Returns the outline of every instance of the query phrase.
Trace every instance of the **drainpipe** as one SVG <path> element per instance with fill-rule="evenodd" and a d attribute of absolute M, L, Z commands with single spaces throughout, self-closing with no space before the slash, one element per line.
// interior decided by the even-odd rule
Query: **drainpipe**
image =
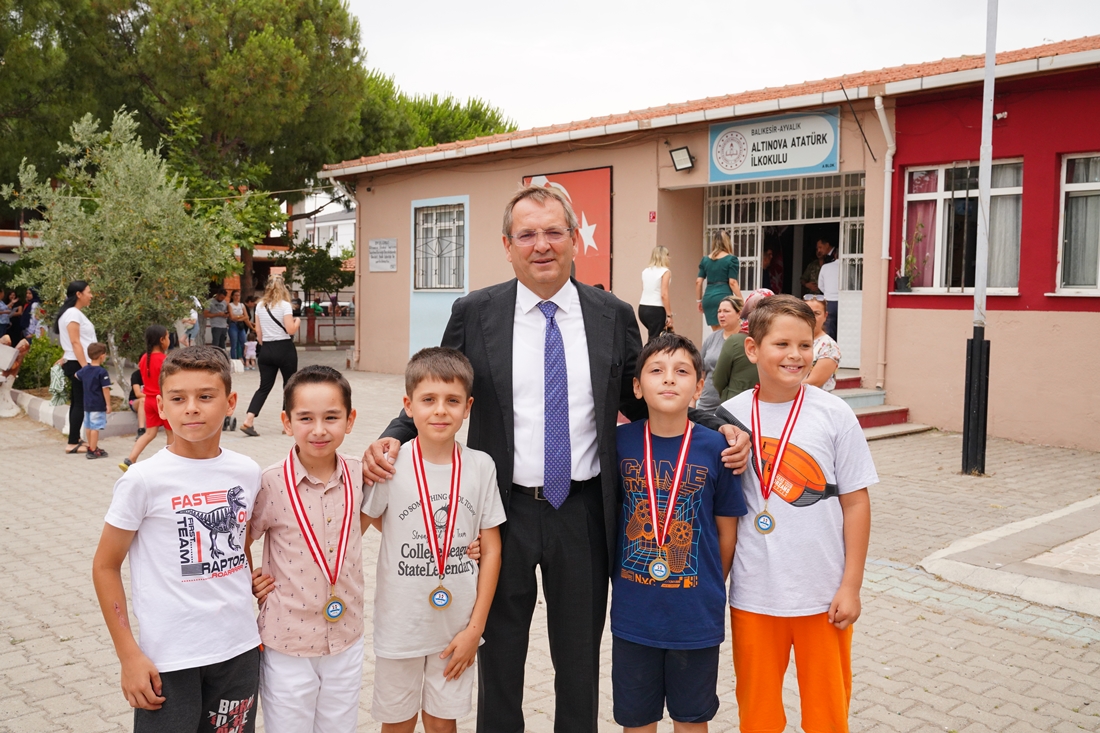
<path fill-rule="evenodd" d="M 875 107 L 887 145 L 884 167 L 884 172 L 881 259 L 881 266 L 887 281 L 887 292 L 890 288 L 890 242 L 892 201 L 893 161 L 896 150 L 896 142 L 888 121 L 881 96 L 875 96 Z M 884 291 L 880 315 L 878 334 L 878 352 L 876 382 L 876 389 L 884 389 L 886 361 L 886 325 L 888 296 Z"/>

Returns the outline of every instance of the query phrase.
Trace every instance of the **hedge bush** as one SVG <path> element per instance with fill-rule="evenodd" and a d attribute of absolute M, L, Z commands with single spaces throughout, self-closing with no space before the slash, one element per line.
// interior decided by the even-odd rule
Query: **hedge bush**
<path fill-rule="evenodd" d="M 63 350 L 61 346 L 53 343 L 46 337 L 38 337 L 33 340 L 29 350 L 25 357 L 14 385 L 15 389 L 31 389 L 50 386 L 50 369 L 63 355 Z"/>

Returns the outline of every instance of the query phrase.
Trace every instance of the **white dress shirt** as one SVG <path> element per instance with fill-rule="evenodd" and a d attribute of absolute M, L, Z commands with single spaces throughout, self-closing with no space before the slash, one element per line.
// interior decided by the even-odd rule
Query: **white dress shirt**
<path fill-rule="evenodd" d="M 827 301 L 838 301 L 839 297 L 839 286 L 840 264 L 840 260 L 835 260 L 831 262 L 823 264 L 819 272 L 817 283 L 819 288 Z"/>
<path fill-rule="evenodd" d="M 546 318 L 537 306 L 543 300 L 521 283 L 518 284 L 513 333 L 513 369 L 514 459 L 513 482 L 523 486 L 536 487 L 544 485 L 544 435 L 545 415 L 544 392 L 544 362 Z M 588 480 L 600 473 L 597 445 L 596 419 L 587 342 L 579 295 L 573 281 L 568 281 L 550 300 L 558 306 L 555 318 L 562 336 L 568 377 L 569 413 L 571 457 L 571 478 L 576 481 Z"/>

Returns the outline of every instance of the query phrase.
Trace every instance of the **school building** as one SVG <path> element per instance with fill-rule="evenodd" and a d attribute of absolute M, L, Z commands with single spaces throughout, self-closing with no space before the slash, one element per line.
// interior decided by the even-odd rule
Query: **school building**
<path fill-rule="evenodd" d="M 764 285 L 801 296 L 800 277 L 821 238 L 831 242 L 841 263 L 839 338 L 844 367 L 858 369 L 864 389 L 883 390 L 886 404 L 906 405 L 913 421 L 955 431 L 962 429 L 965 343 L 971 332 L 978 206 L 977 179 L 984 56 L 967 56 L 749 92 L 337 163 L 320 173 L 353 189 L 356 206 L 356 340 L 353 359 L 359 369 L 399 374 L 411 352 L 438 343 L 454 300 L 470 291 L 514 277 L 501 243 L 502 206 L 523 183 L 558 187 L 569 195 L 581 223 L 576 278 L 603 286 L 634 306 L 640 297 L 642 272 L 655 245 L 667 246 L 672 256 L 671 298 L 678 331 L 700 341 L 706 329 L 694 306 L 698 262 L 720 229 L 729 233 L 740 262 L 742 292 Z M 1100 35 L 997 54 L 987 337 L 991 342 L 989 434 L 1016 440 L 1100 450 L 1100 394 L 1092 377 L 1100 366 L 1100 93 Z"/>

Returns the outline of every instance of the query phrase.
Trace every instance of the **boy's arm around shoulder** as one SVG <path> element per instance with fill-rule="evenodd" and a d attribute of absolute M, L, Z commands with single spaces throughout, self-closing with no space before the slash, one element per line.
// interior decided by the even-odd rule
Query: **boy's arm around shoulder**
<path fill-rule="evenodd" d="M 158 710 L 166 699 L 161 696 L 162 687 L 159 673 L 152 661 L 142 652 L 135 639 L 129 623 L 126 597 L 121 575 L 121 566 L 136 535 L 136 531 L 123 530 L 106 522 L 93 561 L 93 580 L 100 607 L 121 664 L 121 686 L 124 695 L 131 707 L 149 710 Z"/>

